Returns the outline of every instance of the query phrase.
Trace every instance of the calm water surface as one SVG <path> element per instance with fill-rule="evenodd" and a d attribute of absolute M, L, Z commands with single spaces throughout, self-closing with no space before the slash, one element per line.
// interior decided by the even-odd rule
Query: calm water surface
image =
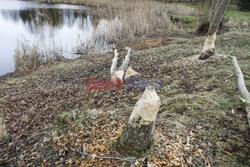
<path fill-rule="evenodd" d="M 41 39 L 47 39 L 44 41 L 53 41 L 57 49 L 61 51 L 66 58 L 74 58 L 74 51 L 76 46 L 79 45 L 81 40 L 84 39 L 91 38 L 91 35 L 95 29 L 104 19 L 97 18 L 86 14 L 87 8 L 82 6 L 59 4 L 44 4 L 36 2 L 23 1 L 19 0 L 0 0 L 0 75 L 3 75 L 14 70 L 14 62 L 13 57 L 18 40 L 24 39 L 29 41 L 29 43 L 38 43 L 42 45 L 43 43 Z"/>

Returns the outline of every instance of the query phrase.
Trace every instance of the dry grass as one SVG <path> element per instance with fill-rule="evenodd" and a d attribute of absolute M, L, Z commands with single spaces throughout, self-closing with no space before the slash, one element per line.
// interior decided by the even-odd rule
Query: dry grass
<path fill-rule="evenodd" d="M 122 25 L 122 33 L 124 34 L 118 35 L 124 38 L 130 38 L 136 36 L 157 34 L 172 30 L 175 28 L 174 24 L 170 20 L 170 15 L 174 15 L 197 16 L 201 12 L 194 8 L 175 3 L 168 4 L 156 1 L 148 0 L 53 0 L 50 2 L 58 3 L 62 3 L 79 4 L 87 6 L 94 7 L 95 8 L 89 12 L 94 15 L 98 15 L 110 19 L 118 18 Z M 112 26 L 121 26 L 119 22 L 118 25 L 114 25 L 112 22 Z M 49 1 L 47 0 L 39 0 L 42 1 Z"/>
<path fill-rule="evenodd" d="M 30 44 L 28 40 L 23 39 L 18 41 L 17 47 L 15 50 L 14 60 L 15 66 L 15 70 L 18 71 L 23 70 L 27 70 L 39 67 L 46 64 L 53 63 L 51 62 L 62 60 L 62 57 L 60 53 L 56 50 L 55 45 L 52 45 L 52 47 L 48 48 L 45 46 L 40 46 L 38 43 Z"/>
<path fill-rule="evenodd" d="M 143 0 L 115 0 L 117 1 L 111 0 L 93 0 L 71 1 L 67 1 L 57 0 L 53 2 L 71 3 L 78 4 L 84 4 L 82 5 L 93 7 L 93 9 L 89 11 L 92 15 L 102 18 L 105 18 L 110 21 L 105 21 L 101 20 L 99 24 L 96 28 L 92 36 L 91 40 L 86 40 L 82 42 L 84 47 L 78 50 L 84 50 L 84 52 L 94 52 L 103 53 L 107 52 L 111 48 L 119 42 L 127 41 L 133 39 L 137 37 L 146 36 L 152 36 L 162 34 L 172 33 L 180 30 L 170 19 L 171 15 L 175 15 L 196 16 L 202 13 L 196 9 L 179 4 L 174 3 L 168 4 L 163 3 L 155 1 L 147 0 L 141 1 Z"/>

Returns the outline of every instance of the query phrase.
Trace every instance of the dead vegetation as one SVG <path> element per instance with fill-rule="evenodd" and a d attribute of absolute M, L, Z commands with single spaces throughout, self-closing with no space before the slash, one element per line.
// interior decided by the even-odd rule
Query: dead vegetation
<path fill-rule="evenodd" d="M 32 44 L 28 41 L 24 39 L 18 41 L 17 47 L 15 50 L 14 60 L 15 66 L 15 71 L 25 71 L 37 68 L 44 65 L 49 64 L 50 64 L 56 61 L 60 61 L 64 59 L 63 57 L 58 50 L 57 50 L 55 45 L 50 46 L 52 47 L 47 48 L 46 45 L 44 46 L 41 45 L 41 41 L 39 40 L 38 39 L 37 43 Z"/>
<path fill-rule="evenodd" d="M 215 56 L 206 61 L 197 60 L 203 38 L 199 37 L 180 38 L 172 39 L 171 43 L 167 43 L 160 46 L 134 51 L 131 60 L 131 65 L 140 72 L 143 78 L 161 78 L 165 81 L 163 89 L 156 91 L 162 102 L 156 124 L 156 131 L 153 144 L 147 152 L 137 152 L 138 165 L 151 164 L 157 166 L 165 166 L 177 165 L 189 166 L 193 164 L 197 166 L 228 166 L 235 163 L 244 166 L 249 166 L 249 134 L 244 105 L 236 95 L 238 91 L 231 60 L 226 56 L 227 54 L 236 55 L 241 64 L 246 81 L 246 85 L 249 89 L 249 57 L 247 56 L 249 43 L 249 30 L 243 29 L 239 31 L 230 30 L 217 40 L 218 51 L 220 56 Z M 12 76 L 1 78 L 0 93 L 0 111 L 5 113 L 6 125 L 9 138 L 0 142 L 0 149 L 1 164 L 19 166 L 33 165 L 38 166 L 44 164 L 53 166 L 58 165 L 76 165 L 89 166 L 93 165 L 108 166 L 114 165 L 119 166 L 130 165 L 130 162 L 113 159 L 95 159 L 96 156 L 103 157 L 114 157 L 125 158 L 117 152 L 114 146 L 117 139 L 122 132 L 133 107 L 142 94 L 142 90 L 86 90 L 86 77 L 95 76 L 99 78 L 110 78 L 110 64 L 114 53 L 79 59 L 71 62 L 65 62 L 35 71 L 29 74 L 18 77 Z M 82 152 L 92 155 L 85 157 L 78 152 Z M 125 54 L 127 51 L 118 51 Z"/>
<path fill-rule="evenodd" d="M 103 55 L 97 54 L 90 57 L 83 57 L 71 62 L 64 62 L 45 68 L 38 69 L 27 75 L 20 72 L 15 73 L 6 77 L 0 77 L 0 111 L 5 114 L 7 131 L 9 135 L 8 139 L 0 142 L 0 165 L 17 166 L 39 166 L 43 165 L 54 166 L 127 166 L 131 165 L 140 166 L 146 165 L 157 166 L 225 166 L 235 165 L 249 167 L 249 158 L 250 142 L 245 110 L 245 106 L 237 96 L 238 90 L 233 67 L 228 55 L 236 55 L 241 64 L 246 81 L 246 87 L 250 88 L 249 81 L 250 70 L 249 55 L 250 36 L 249 29 L 232 29 L 219 37 L 217 41 L 217 55 L 206 61 L 198 60 L 203 37 L 192 36 L 173 38 L 169 41 L 167 37 L 138 40 L 130 45 L 134 50 L 130 63 L 136 71 L 140 72 L 143 78 L 160 78 L 164 80 L 164 88 L 156 91 L 162 101 L 156 124 L 156 131 L 153 142 L 149 150 L 145 152 L 136 152 L 127 157 L 118 153 L 115 147 L 116 142 L 124 129 L 133 107 L 143 92 L 142 90 L 128 90 L 124 89 L 118 90 L 86 90 L 86 77 L 95 76 L 102 79 L 110 77 L 110 63 L 113 57 L 113 53 Z M 134 159 L 131 163 L 120 159 Z M 114 157 L 112 158 L 98 158 L 96 157 Z M 119 50 L 119 52 L 126 53 L 126 51 Z"/>
<path fill-rule="evenodd" d="M 105 53 L 114 47 L 119 43 L 137 38 L 143 36 L 149 36 L 162 34 L 173 33 L 177 29 L 176 25 L 170 20 L 171 15 L 199 16 L 201 13 L 201 11 L 195 8 L 188 7 L 181 4 L 171 3 L 172 4 L 167 4 L 155 1 L 147 0 L 146 1 L 140 0 L 131 0 L 127 1 L 123 0 L 119 0 L 115 1 L 111 0 L 98 0 L 90 1 L 92 0 L 73 1 L 55 0 L 50 3 L 68 3 L 79 4 L 91 7 L 92 10 L 87 11 L 93 16 L 107 19 L 109 21 L 101 20 L 99 25 L 95 27 L 95 31 L 93 34 L 91 39 L 89 40 L 82 41 L 82 45 L 79 47 L 78 52 L 84 54 L 88 52 L 99 53 Z"/>

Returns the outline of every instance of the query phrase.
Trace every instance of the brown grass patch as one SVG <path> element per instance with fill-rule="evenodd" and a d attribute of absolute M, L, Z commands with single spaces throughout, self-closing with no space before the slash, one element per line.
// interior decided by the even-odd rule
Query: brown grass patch
<path fill-rule="evenodd" d="M 162 37 L 154 37 L 156 38 L 143 39 L 138 41 L 125 43 L 118 46 L 116 47 L 123 49 L 121 48 L 125 48 L 127 46 L 133 49 L 134 50 L 145 50 L 151 48 L 157 47 L 162 45 L 169 44 L 173 41 L 172 40 L 171 38 L 168 38 L 164 36 Z"/>

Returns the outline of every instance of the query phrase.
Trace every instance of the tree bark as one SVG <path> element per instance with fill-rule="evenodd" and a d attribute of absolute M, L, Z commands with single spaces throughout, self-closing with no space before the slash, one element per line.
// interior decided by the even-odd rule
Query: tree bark
<path fill-rule="evenodd" d="M 149 148 L 152 140 L 153 133 L 154 133 L 156 117 L 160 107 L 160 99 L 155 91 L 155 89 L 148 86 L 145 90 L 144 93 L 140 99 L 136 104 L 131 115 L 127 126 L 121 138 L 119 139 L 117 149 L 122 153 L 129 153 L 140 152 L 145 150 Z"/>
<path fill-rule="evenodd" d="M 246 110 L 247 118 L 249 126 L 250 128 L 250 94 L 247 89 L 245 84 L 244 77 L 244 76 L 237 62 L 237 60 L 235 56 L 233 56 L 232 61 L 233 59 L 233 64 L 235 68 L 238 84 L 238 88 L 240 91 L 242 96 L 246 102 L 247 103 Z"/>
<path fill-rule="evenodd" d="M 215 0 L 212 5 L 212 9 L 210 19 L 210 24 L 206 39 L 205 40 L 201 55 L 200 55 L 199 59 L 204 60 L 208 59 L 211 56 L 215 54 L 215 46 L 216 34 L 219 28 L 219 25 L 223 17 L 224 13 L 230 2 L 230 0 Z"/>

